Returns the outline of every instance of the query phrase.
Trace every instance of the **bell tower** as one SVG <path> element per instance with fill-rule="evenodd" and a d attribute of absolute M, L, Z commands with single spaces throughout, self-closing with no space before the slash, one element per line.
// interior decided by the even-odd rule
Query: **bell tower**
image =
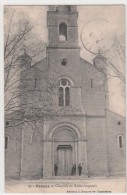
<path fill-rule="evenodd" d="M 48 82 L 51 83 L 50 98 L 51 96 L 51 104 L 50 108 L 52 108 L 51 113 L 52 117 L 47 116 L 45 122 L 45 127 L 43 132 L 44 140 L 50 140 L 44 143 L 43 167 L 44 177 L 50 177 L 55 175 L 54 170 L 54 165 L 57 164 L 59 168 L 58 175 L 63 176 L 71 175 L 71 170 L 72 164 L 78 164 L 80 160 L 81 152 L 80 148 L 85 148 L 85 142 L 79 141 L 81 132 L 79 130 L 72 127 L 72 130 L 69 126 L 74 123 L 74 126 L 78 126 L 77 121 L 79 120 L 83 131 L 82 138 L 85 139 L 86 125 L 86 120 L 84 117 L 84 111 L 82 107 L 81 100 L 81 74 L 80 53 L 80 49 L 78 45 L 78 31 L 77 22 L 78 14 L 76 6 L 72 5 L 60 5 L 56 6 L 49 6 L 49 10 L 47 13 L 47 20 L 48 34 L 49 42 L 47 48 Z M 87 173 L 86 158 L 84 158 L 83 162 L 85 166 L 83 172 Z M 86 156 L 86 151 L 83 150 L 83 155 Z M 66 160 L 60 160 L 62 159 L 68 159 Z M 78 143 L 75 142 L 76 139 Z M 55 126 L 56 123 L 56 128 L 54 128 Z"/>
<path fill-rule="evenodd" d="M 70 98 L 70 103 L 66 103 L 64 100 L 61 104 L 61 102 L 56 101 L 55 105 L 58 106 L 58 110 L 62 104 L 65 107 L 71 108 L 71 110 L 80 110 L 80 114 L 81 112 L 81 76 L 80 55 L 80 49 L 78 45 L 78 31 L 77 22 L 78 14 L 77 9 L 75 5 L 59 5 L 57 6 L 49 6 L 49 10 L 47 14 L 47 19 L 48 33 L 49 43 L 47 49 L 47 57 L 48 67 L 49 77 L 50 81 L 52 81 L 56 83 L 61 87 L 60 90 L 68 90 L 68 86 L 69 88 L 69 92 L 67 92 L 67 96 L 71 97 Z M 65 89 L 66 87 L 61 84 L 61 82 L 66 80 L 66 84 L 68 84 L 67 89 Z M 57 90 L 56 88 L 56 92 L 57 94 Z M 64 96 L 66 96 L 65 94 L 64 92 Z M 61 88 L 63 87 L 64 89 Z"/>
<path fill-rule="evenodd" d="M 47 17 L 49 34 L 49 46 L 60 47 L 77 47 L 78 45 L 78 38 L 77 21 L 78 13 L 76 9 L 76 6 L 72 5 L 60 5 L 58 6 L 49 6 L 49 9 Z"/>

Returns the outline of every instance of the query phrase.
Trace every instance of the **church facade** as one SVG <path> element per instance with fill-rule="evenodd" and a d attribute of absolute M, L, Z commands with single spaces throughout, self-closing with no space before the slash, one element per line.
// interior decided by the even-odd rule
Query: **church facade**
<path fill-rule="evenodd" d="M 20 89 L 22 94 L 27 93 L 20 98 L 20 102 L 26 105 L 24 109 L 11 114 L 6 120 L 11 123 L 10 127 L 5 128 L 5 173 L 7 178 L 15 178 L 20 179 L 24 178 L 37 179 L 41 178 L 68 177 L 72 176 L 72 168 L 75 163 L 76 169 L 75 176 L 79 176 L 78 165 L 81 164 L 82 170 L 81 177 L 89 177 L 108 176 L 117 175 L 125 175 L 125 121 L 124 117 L 112 112 L 108 110 L 108 96 L 106 92 L 108 88 L 106 76 L 106 58 L 99 54 L 93 59 L 93 65 L 80 57 L 80 48 L 78 45 L 78 24 L 77 26 L 78 14 L 77 9 L 75 5 L 67 6 L 49 6 L 49 10 L 47 13 L 47 22 L 49 45 L 48 43 L 46 58 L 31 66 L 31 59 L 26 52 L 20 57 L 20 65 L 24 63 L 24 70 L 20 76 L 22 86 Z M 19 126 L 13 124 L 25 116 L 28 122 L 21 123 Z M 56 177 L 54 165 L 58 166 L 57 176 Z M 15 119 L 10 122 L 10 117 Z M 33 120 L 33 124 L 29 123 Z"/>

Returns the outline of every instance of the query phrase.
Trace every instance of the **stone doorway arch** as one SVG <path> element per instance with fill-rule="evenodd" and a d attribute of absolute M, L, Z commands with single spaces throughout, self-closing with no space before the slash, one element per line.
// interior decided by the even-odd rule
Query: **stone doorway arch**
<path fill-rule="evenodd" d="M 60 176 L 70 176 L 72 172 L 72 168 L 73 164 L 78 164 L 78 142 L 80 134 L 79 133 L 78 129 L 72 125 L 68 124 L 61 124 L 59 125 L 58 125 L 54 128 L 52 130 L 50 134 L 50 138 L 52 141 L 52 154 L 51 158 L 52 164 L 52 176 L 56 176 L 55 175 L 54 165 L 57 164 L 58 168 L 57 175 Z"/>

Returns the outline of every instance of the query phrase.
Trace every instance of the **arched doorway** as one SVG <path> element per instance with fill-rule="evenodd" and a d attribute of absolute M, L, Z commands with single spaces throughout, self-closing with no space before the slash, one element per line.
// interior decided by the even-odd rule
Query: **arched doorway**
<path fill-rule="evenodd" d="M 58 167 L 57 176 L 70 176 L 72 171 L 72 168 L 73 164 L 77 164 L 78 158 L 78 149 L 77 151 L 78 143 L 78 136 L 74 129 L 73 129 L 68 126 L 61 126 L 57 128 L 56 128 L 53 133 L 52 136 L 52 175 L 55 175 L 54 165 L 57 164 Z"/>

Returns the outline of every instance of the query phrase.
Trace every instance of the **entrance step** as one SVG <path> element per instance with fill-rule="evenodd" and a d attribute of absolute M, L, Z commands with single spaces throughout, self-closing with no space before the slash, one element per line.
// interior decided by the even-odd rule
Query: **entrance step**
<path fill-rule="evenodd" d="M 53 179 L 60 180 L 58 179 L 63 180 L 76 180 L 88 178 L 88 176 L 87 175 L 84 175 L 80 176 L 54 176 L 46 178 L 44 179 Z"/>

